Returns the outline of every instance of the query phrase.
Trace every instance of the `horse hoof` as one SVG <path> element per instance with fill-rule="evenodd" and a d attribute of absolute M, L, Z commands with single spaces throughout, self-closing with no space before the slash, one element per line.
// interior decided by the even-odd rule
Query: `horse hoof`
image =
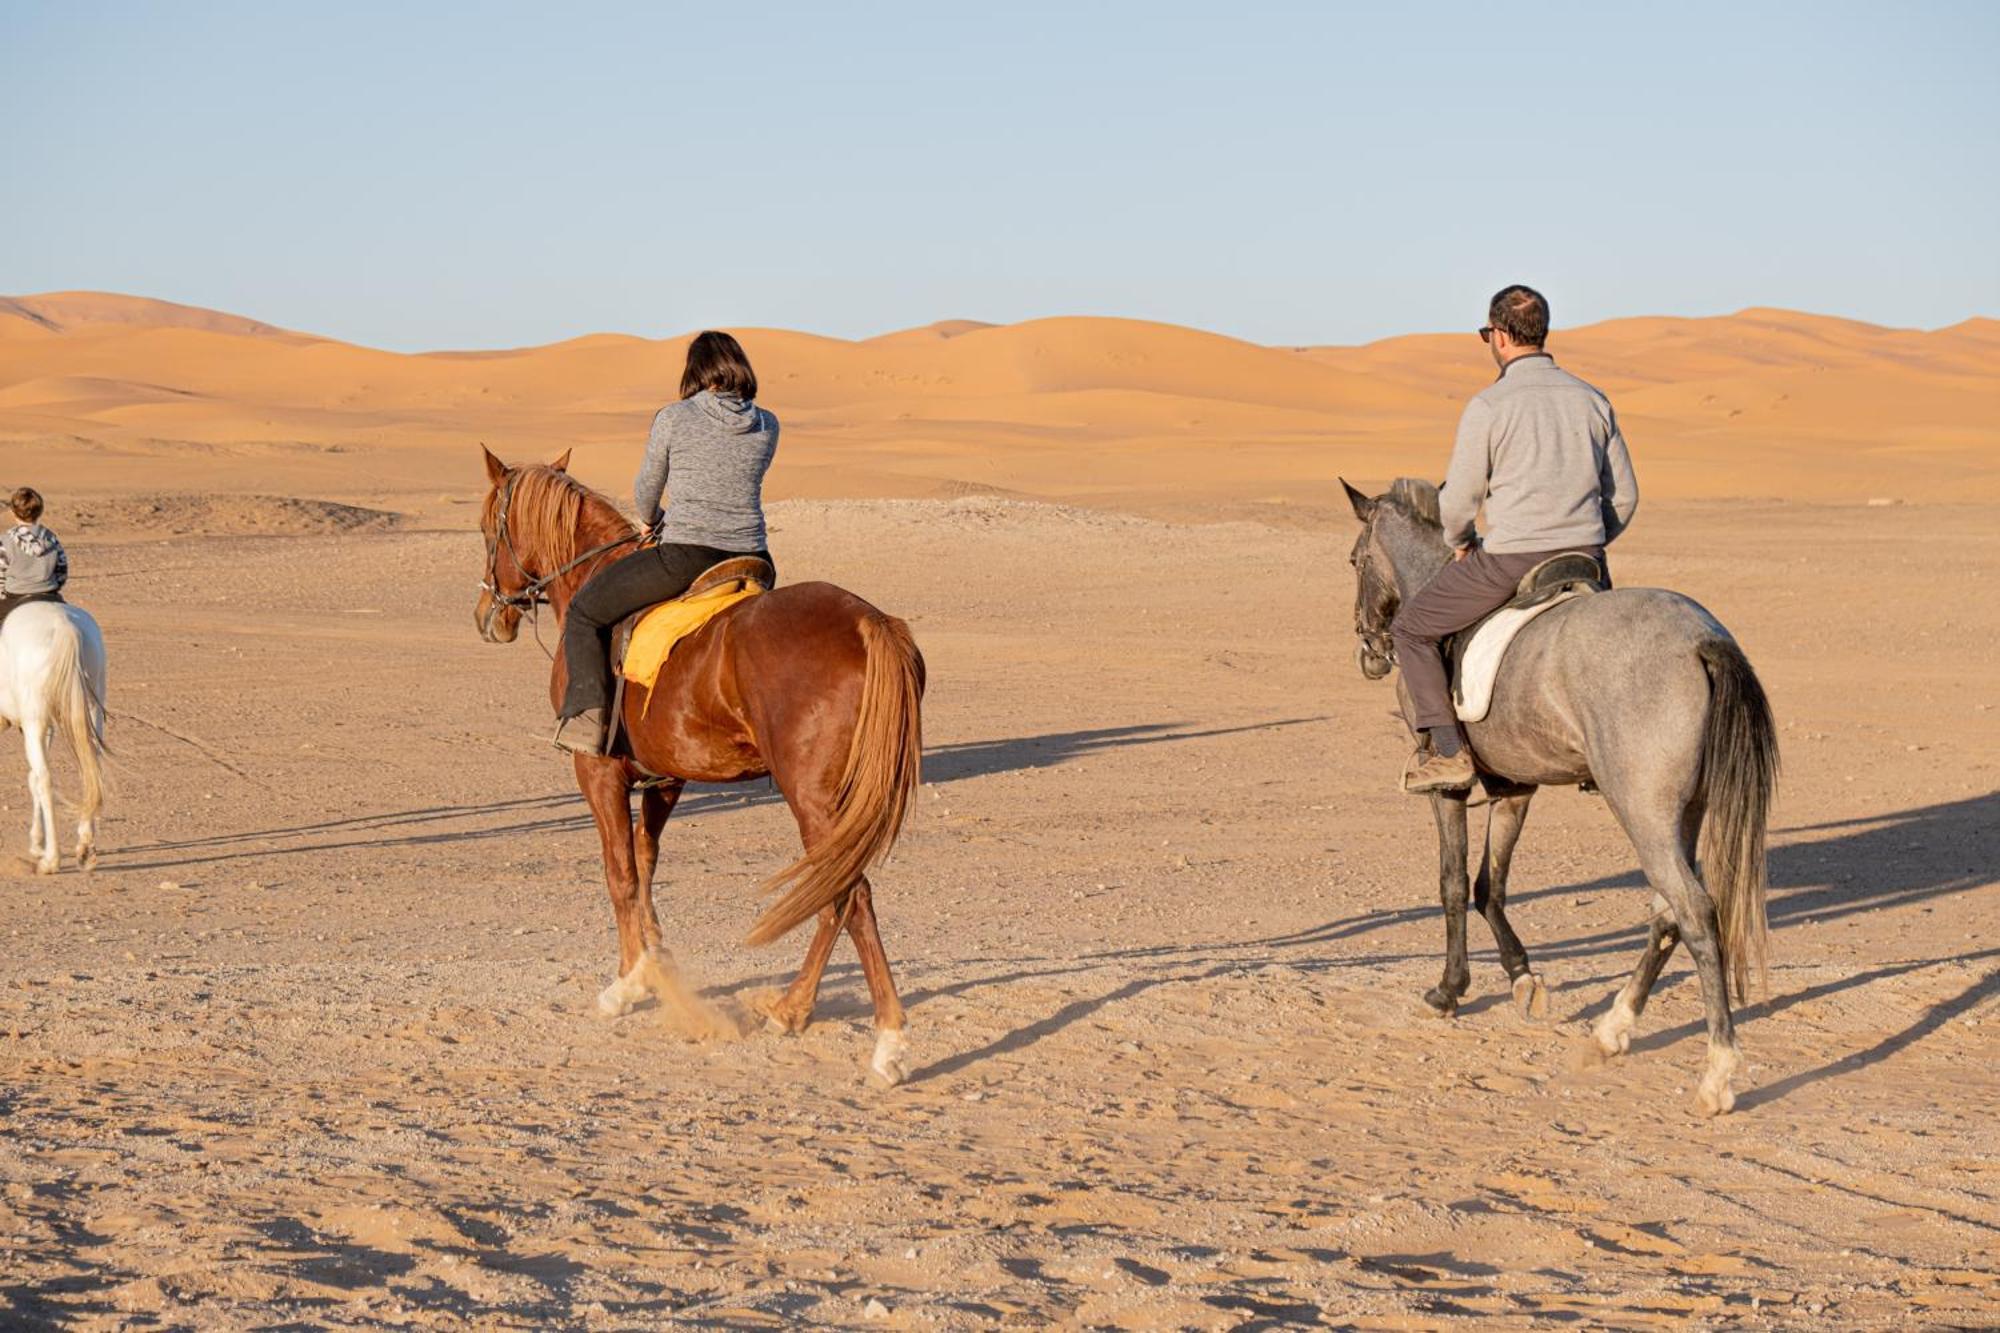
<path fill-rule="evenodd" d="M 1704 1116 L 1713 1117 L 1728 1113 L 1734 1108 L 1736 1098 L 1730 1083 L 1741 1062 L 1736 1051 L 1727 1047 L 1719 1047 L 1711 1050 L 1707 1069 L 1697 1091 L 1697 1107 Z"/>
<path fill-rule="evenodd" d="M 80 869 L 86 872 L 93 871 L 98 861 L 98 853 L 94 847 L 87 847 L 78 849 L 77 859 Z"/>
<path fill-rule="evenodd" d="M 637 976 L 640 968 L 635 967 L 631 973 L 616 980 L 601 991 L 597 999 L 599 1013 L 608 1018 L 618 1018 L 630 1013 L 647 991 Z"/>
<path fill-rule="evenodd" d="M 767 1030 L 775 1035 L 790 1035 L 803 1031 L 810 1021 L 810 1015 L 800 1016 L 787 1009 L 782 992 L 765 991 L 752 997 L 749 1002 L 752 1009 L 763 1016 Z"/>
<path fill-rule="evenodd" d="M 885 1029 L 880 1032 L 870 1064 L 871 1072 L 887 1087 L 897 1086 L 907 1079 L 908 1073 L 905 1061 L 904 1037 L 901 1029 Z"/>
<path fill-rule="evenodd" d="M 1636 1025 L 1636 1016 L 1621 993 L 1613 1002 L 1611 1007 L 1592 1028 L 1592 1037 L 1599 1050 L 1607 1057 L 1616 1057 L 1626 1054 L 1630 1050 L 1631 1035 Z"/>
<path fill-rule="evenodd" d="M 59 858 L 52 857 L 36 862 L 35 873 L 42 875 L 52 875 L 58 872 L 59 866 Z"/>
<path fill-rule="evenodd" d="M 1424 1001 L 1438 1017 L 1449 1018 L 1455 1016 L 1458 1006 L 1458 997 L 1442 987 L 1435 987 L 1424 993 Z"/>
<path fill-rule="evenodd" d="M 1512 994 L 1517 1009 L 1522 1017 L 1537 1021 L 1545 1020 L 1549 1012 L 1549 1004 L 1546 986 L 1538 976 L 1530 972 L 1523 974 L 1515 979 L 1512 986 Z"/>

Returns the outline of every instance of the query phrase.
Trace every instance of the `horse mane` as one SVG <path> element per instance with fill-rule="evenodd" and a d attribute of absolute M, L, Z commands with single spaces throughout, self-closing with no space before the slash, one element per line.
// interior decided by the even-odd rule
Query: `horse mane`
<path fill-rule="evenodd" d="M 1442 529 L 1440 489 L 1428 481 L 1416 478 L 1404 477 L 1395 480 L 1384 499 L 1404 511 L 1411 517 L 1434 528 Z"/>
<path fill-rule="evenodd" d="M 513 539 L 525 565 L 545 571 L 557 570 L 572 561 L 584 543 L 586 523 L 595 518 L 592 546 L 632 532 L 634 527 L 621 516 L 610 500 L 567 474 L 541 463 L 522 466 L 515 474 L 509 512 Z M 498 487 L 488 496 L 485 519 L 492 523 L 500 496 Z"/>

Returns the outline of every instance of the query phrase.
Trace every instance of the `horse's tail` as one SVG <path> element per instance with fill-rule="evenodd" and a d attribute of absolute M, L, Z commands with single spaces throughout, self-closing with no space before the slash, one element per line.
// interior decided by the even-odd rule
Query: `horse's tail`
<path fill-rule="evenodd" d="M 48 673 L 44 687 L 53 718 L 74 753 L 83 789 L 76 808 L 82 817 L 93 820 L 102 809 L 105 787 L 102 758 L 108 751 L 104 737 L 105 700 L 100 696 L 101 682 L 93 680 L 83 655 L 83 634 L 68 616 L 62 618 L 63 629 L 54 636 Z"/>
<path fill-rule="evenodd" d="M 784 888 L 783 896 L 762 914 L 747 937 L 752 945 L 776 940 L 838 899 L 894 845 L 920 780 L 921 748 L 920 702 L 925 682 L 925 663 L 905 621 L 870 610 L 859 623 L 866 656 L 859 708 L 836 800 L 834 824 L 817 845 L 764 884 L 766 892 Z"/>
<path fill-rule="evenodd" d="M 1697 649 L 1712 683 L 1699 780 L 1706 812 L 1700 842 L 1701 875 L 1716 905 L 1723 962 L 1740 1002 L 1744 999 L 1750 965 L 1754 958 L 1761 982 L 1767 985 L 1766 840 L 1767 817 L 1779 767 L 1776 730 L 1765 691 L 1739 645 L 1725 637 L 1704 640 Z"/>

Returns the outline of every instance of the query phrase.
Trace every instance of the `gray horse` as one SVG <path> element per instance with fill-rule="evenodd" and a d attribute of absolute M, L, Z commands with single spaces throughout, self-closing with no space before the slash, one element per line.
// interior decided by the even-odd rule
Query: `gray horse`
<path fill-rule="evenodd" d="M 1486 720 L 1465 726 L 1480 771 L 1498 780 L 1473 900 L 1493 933 L 1517 1003 L 1534 1017 L 1546 1014 L 1546 993 L 1504 914 L 1506 871 L 1536 786 L 1590 782 L 1602 793 L 1628 836 L 1654 894 L 1649 940 L 1631 978 L 1592 1031 L 1596 1044 L 1608 1057 L 1624 1053 L 1654 982 L 1678 941 L 1685 939 L 1696 966 L 1707 1017 L 1708 1059 L 1696 1101 L 1706 1115 L 1725 1113 L 1735 1104 L 1730 1079 L 1740 1064 L 1724 978 L 1732 979 L 1740 1002 L 1752 962 L 1763 971 L 1766 945 L 1765 822 L 1779 764 L 1775 730 L 1763 688 L 1737 643 L 1707 611 L 1685 596 L 1659 589 L 1618 589 L 1574 599 L 1548 610 L 1519 631 L 1500 668 Z M 1374 499 L 1343 483 L 1362 529 L 1354 547 L 1358 665 L 1369 680 L 1385 677 L 1395 663 L 1388 627 L 1403 598 L 1427 584 L 1451 558 L 1440 523 L 1438 490 L 1426 481 L 1403 479 Z M 1466 952 L 1467 794 L 1436 793 L 1431 800 L 1439 834 L 1447 947 L 1443 980 L 1424 998 L 1438 1013 L 1450 1016 L 1470 984 Z M 1412 714 L 1398 680 L 1406 718 Z"/>

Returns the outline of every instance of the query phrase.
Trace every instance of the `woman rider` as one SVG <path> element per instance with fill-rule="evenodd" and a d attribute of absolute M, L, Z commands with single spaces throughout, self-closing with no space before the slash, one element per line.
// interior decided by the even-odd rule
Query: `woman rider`
<path fill-rule="evenodd" d="M 562 630 L 567 683 L 554 744 L 575 754 L 602 755 L 612 688 L 609 629 L 627 615 L 681 595 L 703 571 L 724 560 L 749 554 L 770 560 L 761 496 L 763 480 L 775 453 L 780 425 L 772 413 L 755 405 L 758 381 L 740 344 L 726 332 L 704 331 L 691 342 L 680 388 L 681 400 L 657 412 L 634 488 L 636 512 L 658 543 L 625 556 L 594 574 L 572 601 Z M 664 489 L 671 491 L 663 516 L 659 507 Z"/>

